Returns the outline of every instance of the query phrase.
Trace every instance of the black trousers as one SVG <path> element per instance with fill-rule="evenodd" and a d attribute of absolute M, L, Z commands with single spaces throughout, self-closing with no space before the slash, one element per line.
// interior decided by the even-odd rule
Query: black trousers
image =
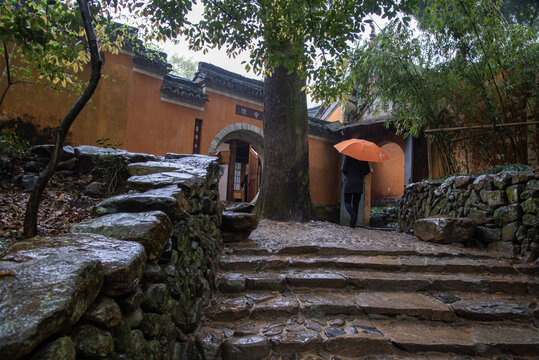
<path fill-rule="evenodd" d="M 363 193 L 360 192 L 356 193 L 344 193 L 344 196 L 345 206 L 351 217 L 350 226 L 355 226 L 357 220 L 359 204 L 361 199 L 362 194 Z"/>

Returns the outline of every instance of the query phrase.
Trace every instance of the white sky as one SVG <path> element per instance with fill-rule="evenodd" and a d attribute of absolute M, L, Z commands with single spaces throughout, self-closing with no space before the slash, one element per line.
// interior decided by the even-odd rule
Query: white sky
<path fill-rule="evenodd" d="M 209 63 L 250 78 L 262 79 L 261 77 L 257 77 L 252 71 L 248 73 L 245 69 L 244 65 L 241 64 L 242 61 L 249 61 L 250 57 L 248 52 L 243 52 L 234 59 L 227 56 L 225 49 L 218 50 L 214 48 L 204 55 L 201 51 L 197 52 L 189 50 L 187 41 L 184 38 L 179 40 L 179 44 L 174 44 L 170 41 L 160 45 L 168 55 L 169 58 L 176 54 L 197 62 L 203 61 Z M 202 4 L 197 2 L 194 6 L 188 17 L 191 22 L 196 22 L 203 17 L 203 8 Z"/>

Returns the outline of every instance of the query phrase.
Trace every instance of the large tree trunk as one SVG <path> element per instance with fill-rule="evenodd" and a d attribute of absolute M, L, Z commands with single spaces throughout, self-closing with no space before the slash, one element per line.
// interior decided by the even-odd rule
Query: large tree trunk
<path fill-rule="evenodd" d="M 61 155 L 67 134 L 71 125 L 90 99 L 96 88 L 101 77 L 102 60 L 99 53 L 97 41 L 89 9 L 87 0 L 77 0 L 82 18 L 91 57 L 91 76 L 84 91 L 66 115 L 57 130 L 55 146 L 53 153 L 45 169 L 40 173 L 35 186 L 31 193 L 27 204 L 24 223 L 24 237 L 30 237 L 35 236 L 37 232 L 37 217 L 39 206 L 43 192 L 55 169 Z"/>
<path fill-rule="evenodd" d="M 265 79 L 264 94 L 264 156 L 260 194 L 255 211 L 263 218 L 288 221 L 307 221 L 313 219 L 313 214 L 309 190 L 308 126 L 308 117 L 305 93 L 301 89 L 306 82 L 295 72 L 289 74 L 285 67 L 279 67 L 273 70 L 273 74 Z"/>

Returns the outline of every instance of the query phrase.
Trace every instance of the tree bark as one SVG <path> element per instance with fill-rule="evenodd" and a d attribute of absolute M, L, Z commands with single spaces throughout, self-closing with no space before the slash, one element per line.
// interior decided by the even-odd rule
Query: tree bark
<path fill-rule="evenodd" d="M 531 88 L 531 93 L 528 99 L 528 106 L 526 106 L 526 113 L 527 122 L 531 124 L 527 128 L 526 134 L 527 154 L 527 164 L 533 168 L 539 167 L 539 149 L 538 145 L 539 141 L 539 131 L 537 127 L 537 97 L 536 95 L 539 83 L 539 73 L 537 70 L 534 74 L 534 82 L 535 86 Z"/>
<path fill-rule="evenodd" d="M 10 52 L 8 52 L 7 48 L 7 44 L 4 42 L 2 42 L 5 60 L 5 67 L 0 77 L 0 85 L 1 85 L 3 81 L 4 75 L 5 74 L 7 78 L 6 87 L 2 92 L 0 96 L 0 106 L 2 105 L 9 90 L 12 85 L 13 85 L 11 75 L 10 60 L 11 56 L 14 51 L 16 45 L 14 43 Z"/>
<path fill-rule="evenodd" d="M 68 112 L 57 129 L 55 147 L 50 159 L 45 169 L 40 173 L 35 186 L 31 193 L 27 204 L 24 223 L 24 237 L 31 237 L 36 235 L 37 231 L 37 217 L 39 206 L 43 192 L 48 182 L 53 174 L 62 152 L 65 140 L 71 125 L 90 99 L 94 92 L 98 84 L 101 77 L 101 70 L 103 62 L 100 55 L 91 16 L 88 5 L 88 0 L 77 0 L 82 18 L 91 57 L 91 76 L 84 91 Z"/>
<path fill-rule="evenodd" d="M 301 89 L 306 82 L 295 72 L 289 73 L 287 69 L 281 66 L 274 69 L 271 76 L 266 77 L 264 89 L 264 156 L 260 194 L 255 211 L 263 218 L 284 221 L 307 221 L 313 219 L 313 213 L 309 190 L 308 119 L 306 95 Z"/>

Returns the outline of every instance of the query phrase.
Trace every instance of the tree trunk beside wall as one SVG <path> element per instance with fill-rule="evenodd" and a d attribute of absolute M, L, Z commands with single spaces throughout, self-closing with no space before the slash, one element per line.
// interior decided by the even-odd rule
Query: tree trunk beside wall
<path fill-rule="evenodd" d="M 265 96 L 264 107 L 264 159 L 260 196 L 256 211 L 261 217 L 276 220 L 309 221 L 313 216 L 309 187 L 308 134 L 308 117 L 305 93 L 301 90 L 306 82 L 295 72 L 289 73 L 283 66 L 275 68 L 271 76 L 266 77 L 264 91 Z"/>

